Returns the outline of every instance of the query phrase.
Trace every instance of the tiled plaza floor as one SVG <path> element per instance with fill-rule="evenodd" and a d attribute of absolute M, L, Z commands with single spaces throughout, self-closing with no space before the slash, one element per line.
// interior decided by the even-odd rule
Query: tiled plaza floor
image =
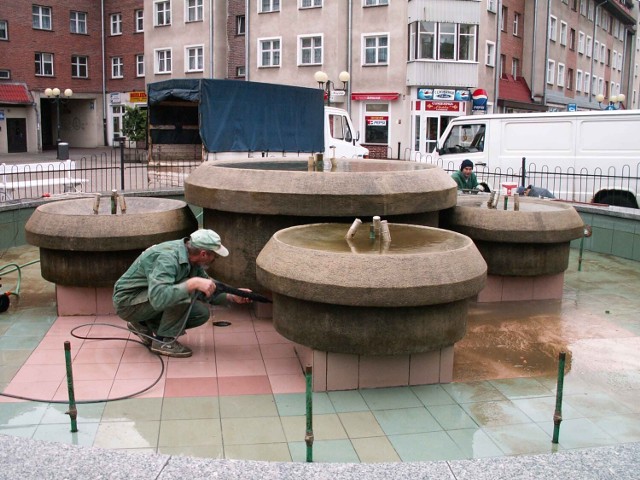
<path fill-rule="evenodd" d="M 577 271 L 576 251 L 572 253 L 562 301 L 491 304 L 471 304 L 467 335 L 455 348 L 454 380 L 452 384 L 319 393 L 313 394 L 314 460 L 330 462 L 374 462 L 458 459 L 539 453 L 640 441 L 640 332 L 639 263 L 587 252 L 581 273 Z M 0 314 L 0 392 L 44 400 L 38 403 L 0 396 L 0 433 L 43 440 L 118 449 L 219 458 L 305 461 L 305 380 L 291 344 L 276 332 L 268 320 L 257 318 L 249 305 L 214 309 L 214 321 L 228 320 L 230 327 L 216 327 L 210 322 L 180 338 L 195 351 L 189 359 L 165 359 L 164 372 L 158 358 L 138 343 L 121 340 L 84 340 L 71 337 L 70 329 L 82 325 L 76 332 L 84 337 L 129 337 L 116 316 L 57 317 L 52 285 L 40 278 L 38 265 L 24 268 L 20 301 L 13 298 L 10 310 Z M 71 345 L 76 400 L 113 399 L 156 385 L 135 398 L 78 405 L 78 433 L 71 433 L 65 403 L 67 392 L 63 344 L 68 340 Z M 558 351 L 568 352 L 559 446 L 552 445 Z M 8 250 L 0 258 L 0 266 L 13 262 L 21 265 L 38 256 L 37 249 L 25 246 Z M 15 274 L 2 275 L 3 291 L 16 282 Z"/>

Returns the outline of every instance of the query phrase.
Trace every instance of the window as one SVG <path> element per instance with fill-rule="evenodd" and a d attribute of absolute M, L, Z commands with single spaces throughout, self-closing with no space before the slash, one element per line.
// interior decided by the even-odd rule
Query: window
<path fill-rule="evenodd" d="M 365 133 L 364 135 L 366 143 L 381 144 L 387 144 L 389 133 L 389 107 L 387 103 L 370 103 L 365 105 Z M 330 122 L 333 137 L 343 139 L 349 141 L 353 138 L 353 134 L 350 130 L 344 115 L 330 115 Z"/>
<path fill-rule="evenodd" d="M 245 15 L 239 15 L 237 16 L 236 17 L 236 35 L 245 35 L 246 29 L 246 19 Z"/>
<path fill-rule="evenodd" d="M 121 13 L 117 13 L 115 14 L 111 14 L 110 17 L 110 27 L 111 35 L 121 35 L 122 33 L 122 15 Z"/>
<path fill-rule="evenodd" d="M 38 51 L 35 55 L 35 75 L 40 76 L 54 76 L 53 62 L 54 56 L 50 53 L 39 53 Z"/>
<path fill-rule="evenodd" d="M 11 74 L 10 70 L 6 69 L 0 69 L 0 79 L 4 80 L 8 80 L 11 79 Z"/>
<path fill-rule="evenodd" d="M 144 32 L 144 11 L 140 9 L 139 10 L 135 10 L 134 15 L 135 31 L 136 33 L 140 33 Z"/>
<path fill-rule="evenodd" d="M 557 37 L 557 18 L 553 16 L 550 16 L 549 23 L 549 31 L 548 33 L 549 39 L 555 42 Z"/>
<path fill-rule="evenodd" d="M 515 58 L 512 58 L 511 73 L 515 80 L 519 75 L 520 70 L 519 59 Z"/>
<path fill-rule="evenodd" d="M 504 6 L 502 6 L 501 10 L 500 25 L 500 29 L 502 32 L 506 32 L 506 20 L 508 17 L 508 8 Z"/>
<path fill-rule="evenodd" d="M 236 77 L 243 78 L 246 76 L 245 69 L 245 67 L 243 66 L 240 66 L 236 67 Z"/>
<path fill-rule="evenodd" d="M 594 48 L 593 55 L 594 60 L 597 61 L 599 60 L 600 45 L 599 41 L 596 40 L 594 44 Z"/>
<path fill-rule="evenodd" d="M 586 45 L 586 55 L 587 57 L 591 57 L 592 53 L 592 40 L 591 36 L 587 36 Z"/>
<path fill-rule="evenodd" d="M 170 1 L 165 0 L 161 0 L 154 3 L 154 26 L 165 26 L 171 24 L 171 5 Z"/>
<path fill-rule="evenodd" d="M 590 91 L 590 74 L 586 72 L 584 72 L 584 85 L 583 92 L 588 95 Z"/>
<path fill-rule="evenodd" d="M 307 37 L 299 36 L 298 38 L 299 52 L 298 65 L 318 65 L 323 63 L 322 35 L 318 35 Z"/>
<path fill-rule="evenodd" d="M 259 63 L 258 67 L 280 67 L 281 45 L 281 38 L 275 38 L 273 39 L 258 39 L 259 47 Z"/>
<path fill-rule="evenodd" d="M 500 78 L 505 73 L 506 61 L 506 55 L 502 54 L 500 56 L 500 61 L 498 75 Z"/>
<path fill-rule="evenodd" d="M 8 22 L 5 20 L 0 20 L 0 40 L 7 40 L 9 39 L 8 34 Z"/>
<path fill-rule="evenodd" d="M 564 46 L 566 46 L 567 45 L 568 27 L 567 23 L 563 21 L 561 21 L 560 28 L 560 44 Z"/>
<path fill-rule="evenodd" d="M 172 70 L 171 60 L 172 52 L 170 48 L 168 49 L 159 49 L 155 50 L 155 74 L 170 74 Z"/>
<path fill-rule="evenodd" d="M 388 5 L 388 0 L 365 0 L 364 2 L 364 6 L 375 6 Z"/>
<path fill-rule="evenodd" d="M 547 67 L 546 80 L 548 84 L 554 84 L 555 76 L 555 61 L 553 60 L 548 60 Z"/>
<path fill-rule="evenodd" d="M 557 76 L 557 85 L 561 87 L 564 87 L 565 83 L 565 65 L 561 63 L 558 63 Z"/>
<path fill-rule="evenodd" d="M 486 65 L 491 67 L 495 67 L 495 52 L 496 54 L 495 47 L 495 43 L 491 41 L 487 41 L 486 44 L 486 50 L 485 63 Z"/>
<path fill-rule="evenodd" d="M 185 72 L 202 72 L 204 69 L 204 48 L 202 44 L 197 46 L 189 46 L 185 47 Z"/>
<path fill-rule="evenodd" d="M 513 28 L 513 36 L 518 36 L 519 30 L 520 14 L 518 13 L 514 13 Z"/>
<path fill-rule="evenodd" d="M 300 8 L 309 8 L 322 7 L 322 0 L 300 0 Z"/>
<path fill-rule="evenodd" d="M 606 58 L 606 46 L 603 42 L 600 46 L 600 62 L 603 63 L 605 62 Z"/>
<path fill-rule="evenodd" d="M 280 0 L 259 0 L 258 4 L 259 6 L 259 13 L 263 13 L 276 12 L 280 10 Z"/>
<path fill-rule="evenodd" d="M 51 30 L 51 7 L 32 5 L 32 27 L 35 29 Z"/>
<path fill-rule="evenodd" d="M 111 75 L 112 79 L 123 78 L 123 61 L 122 57 L 112 57 L 111 60 Z"/>
<path fill-rule="evenodd" d="M 582 91 L 583 77 L 583 73 L 581 70 L 577 70 L 576 73 L 576 86 L 575 88 L 576 92 L 580 92 Z"/>
<path fill-rule="evenodd" d="M 620 71 L 622 70 L 623 64 L 622 57 L 622 53 L 620 52 L 618 52 L 618 57 L 617 70 Z"/>
<path fill-rule="evenodd" d="M 388 36 L 384 34 L 382 35 L 363 36 L 364 60 L 364 65 L 384 65 L 388 64 Z"/>
<path fill-rule="evenodd" d="M 188 22 L 203 21 L 203 0 L 187 0 L 185 3 L 187 10 L 186 21 Z"/>
<path fill-rule="evenodd" d="M 588 20 L 593 21 L 594 19 L 594 8 L 595 10 L 594 1 L 592 0 L 588 0 L 588 16 L 587 14 Z"/>
<path fill-rule="evenodd" d="M 591 93 L 592 96 L 596 95 L 598 91 L 598 87 L 597 82 L 598 80 L 596 76 L 595 75 L 590 79 L 592 80 Z"/>
<path fill-rule="evenodd" d="M 136 68 L 136 77 L 143 77 L 145 76 L 145 72 L 144 55 L 142 54 L 138 54 L 135 56 Z"/>
<path fill-rule="evenodd" d="M 587 0 L 580 0 L 580 13 L 582 16 L 586 16 L 587 10 Z"/>
<path fill-rule="evenodd" d="M 465 24 L 441 23 L 423 21 L 411 23 L 409 27 L 410 43 L 410 60 L 422 59 L 429 60 L 444 60 L 477 61 L 476 41 L 477 35 L 477 25 Z"/>
<path fill-rule="evenodd" d="M 578 35 L 578 53 L 583 54 L 584 54 L 585 48 L 585 35 L 581 30 Z"/>
<path fill-rule="evenodd" d="M 71 76 L 75 78 L 88 78 L 88 56 L 75 56 L 75 55 L 71 57 Z"/>
<path fill-rule="evenodd" d="M 571 28 L 569 32 L 569 46 L 571 50 L 575 50 L 576 44 L 576 33 L 575 29 Z"/>
<path fill-rule="evenodd" d="M 578 0 L 572 0 L 571 9 L 574 11 L 578 11 Z"/>
<path fill-rule="evenodd" d="M 598 78 L 598 84 L 597 91 L 600 92 L 604 92 L 606 97 L 606 90 L 604 90 L 604 81 L 602 77 Z"/>
<path fill-rule="evenodd" d="M 496 13 L 497 11 L 497 0 L 487 0 L 487 10 L 493 13 Z"/>
<path fill-rule="evenodd" d="M 87 13 L 82 12 L 70 11 L 70 32 L 78 34 L 87 34 Z"/>

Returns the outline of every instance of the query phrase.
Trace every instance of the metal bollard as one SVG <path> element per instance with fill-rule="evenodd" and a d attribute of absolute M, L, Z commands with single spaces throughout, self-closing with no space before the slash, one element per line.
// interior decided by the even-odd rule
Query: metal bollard
<path fill-rule="evenodd" d="M 69 410 L 65 413 L 69 415 L 71 420 L 71 432 L 75 433 L 78 431 L 77 426 L 77 411 L 75 399 L 71 359 L 70 342 L 65 340 L 64 344 L 68 391 L 69 403 Z"/>
<path fill-rule="evenodd" d="M 313 462 L 313 453 L 312 448 L 314 440 L 313 430 L 312 409 L 312 367 L 308 364 L 305 368 L 306 390 L 306 431 L 305 435 L 306 451 L 306 462 Z"/>
<path fill-rule="evenodd" d="M 560 424 L 562 420 L 562 404 L 563 388 L 566 353 L 564 352 L 560 352 L 559 356 L 558 375 L 555 410 L 553 418 L 554 423 L 554 427 L 552 443 L 558 444 L 559 436 Z"/>

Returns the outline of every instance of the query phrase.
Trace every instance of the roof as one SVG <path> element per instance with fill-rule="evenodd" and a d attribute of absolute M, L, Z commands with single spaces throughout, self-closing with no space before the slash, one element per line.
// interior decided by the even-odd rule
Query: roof
<path fill-rule="evenodd" d="M 524 103 L 534 103 L 531 98 L 531 91 L 523 77 L 519 77 L 515 78 L 511 75 L 504 75 L 499 81 L 499 99 L 502 100 L 512 101 Z"/>
<path fill-rule="evenodd" d="M 0 83 L 0 104 L 29 104 L 33 103 L 31 96 L 25 84 L 6 84 Z"/>

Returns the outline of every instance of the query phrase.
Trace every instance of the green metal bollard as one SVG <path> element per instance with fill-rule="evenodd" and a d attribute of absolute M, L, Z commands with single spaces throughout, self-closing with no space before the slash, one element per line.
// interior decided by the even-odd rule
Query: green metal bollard
<path fill-rule="evenodd" d="M 581 238 L 579 251 L 578 266 L 578 271 L 581 271 L 583 254 L 584 240 L 585 237 L 590 237 L 592 234 L 592 230 L 590 225 L 585 225 L 583 233 L 583 237 Z"/>
<path fill-rule="evenodd" d="M 563 391 L 564 373 L 566 356 L 566 352 L 560 352 L 559 356 L 558 375 L 555 410 L 553 418 L 554 422 L 554 429 L 552 443 L 558 444 L 559 436 L 560 424 L 562 420 L 562 401 Z"/>
<path fill-rule="evenodd" d="M 64 344 L 66 367 L 69 404 L 69 410 L 65 413 L 69 415 L 71 420 L 71 432 L 75 433 L 78 431 L 77 426 L 77 412 L 75 400 L 71 359 L 71 355 L 70 342 L 65 340 Z"/>
<path fill-rule="evenodd" d="M 306 462 L 313 462 L 313 453 L 312 449 L 314 438 L 313 431 L 312 410 L 312 367 L 308 364 L 305 368 L 306 390 L 306 432 L 305 436 L 306 450 Z"/>

